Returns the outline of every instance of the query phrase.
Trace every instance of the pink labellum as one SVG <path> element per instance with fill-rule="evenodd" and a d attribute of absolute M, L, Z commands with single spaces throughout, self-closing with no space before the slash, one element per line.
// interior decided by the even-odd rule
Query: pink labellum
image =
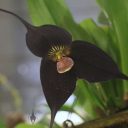
<path fill-rule="evenodd" d="M 71 58 L 67 57 L 62 57 L 57 63 L 57 69 L 58 73 L 64 73 L 68 71 L 73 67 L 74 63 L 74 62 Z"/>

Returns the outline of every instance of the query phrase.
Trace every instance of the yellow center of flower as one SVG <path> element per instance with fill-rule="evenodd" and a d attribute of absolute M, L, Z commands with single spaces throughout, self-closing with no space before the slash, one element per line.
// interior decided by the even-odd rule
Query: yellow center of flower
<path fill-rule="evenodd" d="M 61 58 L 70 54 L 70 52 L 69 48 L 68 48 L 65 46 L 61 46 L 55 45 L 57 46 L 51 46 L 53 47 L 49 50 L 48 55 L 49 58 L 56 62 L 60 60 Z"/>
<path fill-rule="evenodd" d="M 48 55 L 49 59 L 53 60 L 54 62 L 58 62 L 56 64 L 57 72 L 60 73 L 64 73 L 70 70 L 71 70 L 72 66 L 73 68 L 74 63 L 73 59 L 67 56 L 70 54 L 70 49 L 68 47 L 62 46 L 54 46 L 49 50 Z"/>

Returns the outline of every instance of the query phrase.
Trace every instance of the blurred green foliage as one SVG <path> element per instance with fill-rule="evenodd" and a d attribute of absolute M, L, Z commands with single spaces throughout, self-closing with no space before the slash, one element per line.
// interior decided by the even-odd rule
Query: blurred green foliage
<path fill-rule="evenodd" d="M 2 122 L 4 121 L 0 121 L 0 128 L 5 128 L 5 124 Z"/>
<path fill-rule="evenodd" d="M 22 124 L 18 125 L 14 128 L 48 128 L 45 126 L 41 127 L 43 126 L 40 124 L 38 124 L 34 125 L 36 124 L 31 125 L 27 124 Z"/>
<path fill-rule="evenodd" d="M 13 99 L 13 101 L 12 101 L 16 110 L 21 110 L 22 104 L 22 100 L 18 90 L 15 88 L 7 78 L 5 75 L 1 74 L 0 75 L 0 86 L 4 88 L 7 92 L 7 93 L 11 94 L 10 95 Z"/>

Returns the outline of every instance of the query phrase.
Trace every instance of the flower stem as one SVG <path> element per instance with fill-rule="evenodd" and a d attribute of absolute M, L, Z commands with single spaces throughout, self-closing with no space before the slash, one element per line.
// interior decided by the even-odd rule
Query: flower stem
<path fill-rule="evenodd" d="M 113 115 L 109 116 L 99 119 L 87 122 L 84 123 L 73 127 L 78 128 L 108 128 L 112 126 L 116 126 L 116 128 L 123 128 L 120 126 L 124 126 L 124 123 L 127 127 L 128 125 L 128 111 L 124 111 L 124 112 L 117 113 Z M 117 126 L 119 125 L 119 127 Z"/>

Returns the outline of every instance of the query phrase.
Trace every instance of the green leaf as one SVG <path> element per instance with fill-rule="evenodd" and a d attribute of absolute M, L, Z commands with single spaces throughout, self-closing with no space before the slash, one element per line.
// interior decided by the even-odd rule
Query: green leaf
<path fill-rule="evenodd" d="M 92 19 L 87 19 L 80 23 L 80 24 L 84 29 L 88 31 L 89 34 L 92 38 L 94 43 L 95 43 L 99 46 L 104 50 L 106 50 L 108 45 L 108 38 L 106 33 L 98 26 L 96 24 Z"/>
<path fill-rule="evenodd" d="M 104 114 L 103 110 L 104 112 L 105 107 L 104 102 L 103 102 L 101 97 L 99 97 L 98 93 L 100 93 L 96 90 L 96 86 L 94 86 L 88 83 L 88 84 L 83 80 L 78 80 L 77 83 L 77 87 L 76 91 L 77 89 L 76 93 L 75 93 L 78 98 L 78 102 L 77 100 L 78 104 L 76 105 L 79 105 L 85 109 L 85 110 L 88 114 L 89 118 L 93 119 L 99 116 L 99 113 L 97 113 L 96 109 L 100 109 Z"/>
<path fill-rule="evenodd" d="M 109 25 L 109 23 L 108 19 L 105 14 L 101 11 L 98 17 L 98 22 L 103 25 Z"/>
<path fill-rule="evenodd" d="M 120 52 L 118 47 L 115 42 L 113 33 L 110 25 L 106 26 L 100 26 L 95 23 L 92 19 L 87 19 L 80 23 L 80 24 L 83 28 L 87 30 L 90 36 L 92 36 L 92 40 L 95 40 L 91 42 L 93 42 L 99 47 L 109 54 L 115 61 L 119 66 L 122 65 L 118 62 L 120 62 Z M 122 81 L 109 81 L 111 82 L 101 83 L 103 85 L 100 88 L 101 93 L 96 91 L 95 94 L 100 94 L 102 93 L 105 97 L 106 100 L 103 102 L 106 102 L 106 106 L 110 105 L 109 106 L 108 108 L 118 105 L 116 106 L 120 107 L 118 106 L 122 103 L 123 95 L 123 88 Z M 117 98 L 119 103 L 117 105 Z M 95 92 L 96 89 L 94 89 Z M 101 96 L 98 97 L 102 97 L 102 95 Z M 110 103 L 109 101 L 110 99 Z M 93 88 L 92 89 L 93 91 Z"/>
<path fill-rule="evenodd" d="M 40 124 L 35 124 L 31 125 L 22 123 L 22 124 L 17 125 L 15 128 L 46 128 L 48 126 L 43 126 Z"/>
<path fill-rule="evenodd" d="M 126 0 L 97 0 L 97 1 L 100 5 L 103 10 L 105 11 L 108 16 L 111 23 L 112 24 L 113 34 L 115 37 L 117 42 L 116 44 L 120 50 L 121 58 L 121 63 L 122 69 L 124 73 L 128 74 L 128 61 L 127 57 L 128 49 L 128 28 L 127 30 L 128 24 L 128 1 Z M 124 81 L 124 84 L 125 92 L 128 92 L 128 81 Z"/>
<path fill-rule="evenodd" d="M 32 0 L 28 0 L 29 9 L 30 15 L 34 24 L 38 26 L 46 24 L 52 24 L 57 25 L 66 29 L 72 34 L 73 38 L 73 39 L 77 39 L 90 40 L 90 38 L 85 30 L 79 25 L 75 22 L 66 4 L 64 0 Z"/>
<path fill-rule="evenodd" d="M 80 24 L 82 28 L 86 30 L 92 39 L 92 41 L 90 42 L 94 43 L 103 50 L 109 54 L 110 54 L 110 56 L 114 58 L 116 61 L 118 57 L 119 59 L 119 51 L 116 45 L 115 44 L 115 43 L 111 37 L 111 31 L 110 26 L 99 26 L 91 19 L 87 19 L 83 21 Z M 115 51 L 117 52 L 113 52 L 113 50 Z"/>
<path fill-rule="evenodd" d="M 4 123 L 5 122 L 0 121 L 0 128 L 5 128 L 6 127 Z"/>

